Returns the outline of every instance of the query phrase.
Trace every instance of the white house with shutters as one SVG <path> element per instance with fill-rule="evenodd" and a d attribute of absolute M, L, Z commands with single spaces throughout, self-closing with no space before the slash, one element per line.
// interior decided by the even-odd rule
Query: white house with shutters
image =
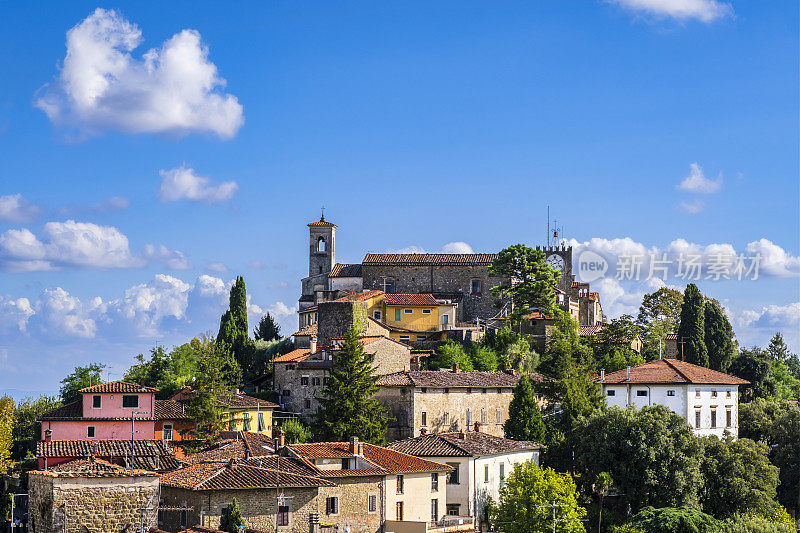
<path fill-rule="evenodd" d="M 603 370 L 597 381 L 602 385 L 607 405 L 625 407 L 630 406 L 641 407 L 655 405 L 663 405 L 686 419 L 689 427 L 699 436 L 716 436 L 721 438 L 728 433 L 738 438 L 738 389 L 740 385 L 749 385 L 747 381 L 724 373 L 675 359 L 661 359 L 607 374 Z"/>

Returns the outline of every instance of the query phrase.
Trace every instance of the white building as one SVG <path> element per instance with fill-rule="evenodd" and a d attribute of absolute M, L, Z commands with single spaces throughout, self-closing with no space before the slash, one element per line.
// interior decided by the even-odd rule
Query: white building
<path fill-rule="evenodd" d="M 499 499 L 499 489 L 504 479 L 508 477 L 513 470 L 513 464 L 531 461 L 538 464 L 542 444 L 530 441 L 515 441 L 475 431 L 428 434 L 388 444 L 391 449 L 451 466 L 453 470 L 448 475 L 446 481 L 446 513 L 452 516 L 473 516 L 477 525 L 484 520 L 485 506 L 490 497 L 496 503 Z"/>
<path fill-rule="evenodd" d="M 641 407 L 661 404 L 685 418 L 689 427 L 699 436 L 713 435 L 722 438 L 726 432 L 738 438 L 738 386 L 750 384 L 742 379 L 717 371 L 675 359 L 661 359 L 607 374 L 602 372 L 598 382 L 602 385 L 607 405 L 624 407 L 629 406 Z"/>

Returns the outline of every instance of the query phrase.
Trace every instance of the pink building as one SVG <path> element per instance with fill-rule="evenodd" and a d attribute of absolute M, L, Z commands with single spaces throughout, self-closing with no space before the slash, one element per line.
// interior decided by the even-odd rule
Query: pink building
<path fill-rule="evenodd" d="M 192 426 L 191 421 L 184 411 L 184 407 L 177 401 L 155 399 L 157 389 L 138 385 L 122 381 L 113 381 L 106 383 L 81 389 L 81 399 L 46 413 L 42 418 L 42 440 L 48 442 L 52 440 L 77 440 L 92 439 L 115 440 L 181 440 L 179 431 Z"/>

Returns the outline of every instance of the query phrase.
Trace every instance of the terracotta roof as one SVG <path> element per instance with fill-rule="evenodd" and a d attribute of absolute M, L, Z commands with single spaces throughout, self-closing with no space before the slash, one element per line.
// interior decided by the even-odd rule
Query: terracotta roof
<path fill-rule="evenodd" d="M 279 405 L 269 401 L 238 393 L 231 393 L 221 399 L 222 403 L 226 405 L 228 408 L 237 409 L 272 409 L 279 408 Z"/>
<path fill-rule="evenodd" d="M 513 388 L 519 380 L 520 374 L 500 371 L 494 372 L 473 371 L 469 372 L 454 372 L 450 370 L 440 370 L 436 371 L 405 371 L 384 375 L 378 379 L 377 386 L 402 386 L 450 388 L 467 387 L 479 388 L 496 387 L 504 387 Z M 543 377 L 535 373 L 530 375 L 532 380 L 541 381 Z"/>
<path fill-rule="evenodd" d="M 32 471 L 31 473 L 46 475 L 54 477 L 125 477 L 156 476 L 160 475 L 155 472 L 139 469 L 130 470 L 118 465 L 99 459 L 81 459 L 57 465 L 45 471 Z"/>
<path fill-rule="evenodd" d="M 327 277 L 358 277 L 362 277 L 362 264 L 346 264 L 336 263 Z"/>
<path fill-rule="evenodd" d="M 551 317 L 539 310 L 536 310 L 531 313 L 526 315 L 521 316 L 524 319 L 537 320 L 542 319 L 547 320 L 551 319 Z"/>
<path fill-rule="evenodd" d="M 41 420 L 77 419 L 81 418 L 83 413 L 82 406 L 82 400 L 78 400 L 67 404 L 44 413 L 41 417 Z"/>
<path fill-rule="evenodd" d="M 202 462 L 226 462 L 232 459 L 243 460 L 247 457 L 263 457 L 274 453 L 274 447 L 272 438 L 262 434 L 251 432 L 240 432 L 235 432 L 236 438 L 228 438 L 231 432 L 221 432 L 226 438 L 204 448 L 200 451 L 184 458 L 183 462 L 191 464 Z"/>
<path fill-rule="evenodd" d="M 439 306 L 438 302 L 432 294 L 386 294 L 384 301 L 386 305 L 427 306 Z"/>
<path fill-rule="evenodd" d="M 318 308 L 317 304 L 313 306 L 302 309 L 299 310 L 298 313 L 301 314 L 313 311 L 316 311 Z"/>
<path fill-rule="evenodd" d="M 99 440 L 54 440 L 49 442 L 37 441 L 37 457 L 58 459 L 69 458 L 84 458 L 92 454 L 96 457 L 121 460 L 130 455 L 131 445 L 131 440 Z M 133 467 L 151 470 L 168 470 L 177 468 L 181 465 L 176 459 L 167 441 L 159 440 L 134 440 L 133 451 Z"/>
<path fill-rule="evenodd" d="M 393 264 L 416 265 L 490 265 L 499 254 L 489 253 L 459 254 L 429 254 L 425 253 L 411 254 L 379 254 L 367 253 L 362 262 L 362 265 L 384 265 Z"/>
<path fill-rule="evenodd" d="M 467 431 L 463 433 L 450 432 L 452 433 L 428 434 L 388 444 L 389 448 L 416 456 L 431 457 L 475 457 L 520 451 L 541 449 L 542 445 L 532 441 L 516 441 L 479 432 Z"/>
<path fill-rule="evenodd" d="M 352 293 L 336 299 L 332 301 L 339 302 L 365 301 L 378 296 L 385 294 L 380 290 L 370 290 L 364 292 Z"/>
<path fill-rule="evenodd" d="M 364 459 L 373 464 L 377 470 L 369 469 L 350 470 L 351 475 L 378 475 L 378 471 L 391 474 L 418 472 L 435 472 L 449 470 L 449 466 L 439 463 L 418 458 L 389 448 L 363 443 Z M 351 453 L 351 444 L 347 442 L 324 442 L 320 443 L 294 444 L 290 446 L 297 454 L 307 459 L 328 458 L 353 458 L 355 454 Z M 327 476 L 330 471 L 321 470 L 320 475 Z"/>
<path fill-rule="evenodd" d="M 584 337 L 594 336 L 602 330 L 605 324 L 601 324 L 589 325 L 580 325 L 578 332 L 579 336 Z"/>
<path fill-rule="evenodd" d="M 155 400 L 154 405 L 154 418 L 158 420 L 191 420 L 190 416 L 186 414 L 184 405 L 180 402 L 173 400 Z"/>
<path fill-rule="evenodd" d="M 313 323 L 315 324 L 308 325 L 291 335 L 293 336 L 313 336 L 318 334 L 318 323 Z"/>
<path fill-rule="evenodd" d="M 227 533 L 224 531 L 210 528 L 197 525 L 199 526 L 193 526 L 178 533 Z M 243 533 L 266 533 L 265 531 L 245 528 Z M 150 533 L 162 533 L 161 530 L 155 530 L 155 528 L 151 528 Z"/>
<path fill-rule="evenodd" d="M 331 227 L 336 228 L 337 226 L 331 222 L 325 221 L 324 216 L 322 216 L 320 220 L 307 224 L 308 227 Z"/>
<path fill-rule="evenodd" d="M 629 381 L 627 377 L 627 369 L 606 374 L 602 384 L 625 384 L 629 383 L 652 384 L 675 384 L 679 383 L 702 384 L 714 384 L 747 385 L 748 381 L 717 371 L 675 359 L 662 359 L 645 363 L 631 368 L 631 376 Z M 594 381 L 600 381 L 599 377 Z"/>
<path fill-rule="evenodd" d="M 301 361 L 308 357 L 311 353 L 309 348 L 300 348 L 292 351 L 286 354 L 277 357 L 273 359 L 273 363 L 277 363 L 294 362 Z"/>
<path fill-rule="evenodd" d="M 311 487 L 334 486 L 334 484 L 320 477 L 306 476 L 284 471 L 260 468 L 233 461 L 225 464 L 217 463 L 199 463 L 163 475 L 161 482 L 163 486 L 167 486 L 192 490 L 231 490 L 242 489 L 275 488 L 279 483 L 281 487 Z"/>
<path fill-rule="evenodd" d="M 677 333 L 672 333 L 674 334 L 666 334 L 665 337 L 666 340 L 673 340 L 677 341 L 678 335 Z"/>
<path fill-rule="evenodd" d="M 80 393 L 154 393 L 158 392 L 158 389 L 122 381 L 113 381 L 80 389 Z"/>

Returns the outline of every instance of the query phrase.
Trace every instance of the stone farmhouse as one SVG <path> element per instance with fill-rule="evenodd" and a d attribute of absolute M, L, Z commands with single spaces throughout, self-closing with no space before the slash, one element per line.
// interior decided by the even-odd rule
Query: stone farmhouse
<path fill-rule="evenodd" d="M 132 533 L 156 526 L 156 511 L 160 496 L 159 473 L 143 470 L 131 470 L 91 457 L 61 464 L 47 471 L 37 470 L 28 472 L 29 500 L 29 528 L 32 533 L 95 533 L 118 532 Z"/>
<path fill-rule="evenodd" d="M 661 404 L 685 418 L 689 426 L 697 436 L 716 436 L 722 439 L 726 433 L 738 438 L 738 386 L 750 384 L 744 380 L 727 374 L 675 359 L 661 359 L 607 374 L 603 372 L 597 380 L 603 387 L 607 405 L 625 407 L 632 405 L 638 407 Z"/>
<path fill-rule="evenodd" d="M 508 408 L 513 396 L 513 390 L 520 378 L 519 373 L 512 371 L 484 372 L 461 372 L 457 366 L 452 370 L 426 371 L 403 371 L 385 375 L 378 379 L 379 392 L 375 395 L 389 410 L 393 420 L 389 428 L 388 441 L 405 439 L 428 433 L 444 433 L 463 430 L 470 431 L 474 429 L 496 436 L 504 436 L 503 425 L 508 417 Z M 542 376 L 533 373 L 532 379 L 541 380 Z"/>
<path fill-rule="evenodd" d="M 389 448 L 433 461 L 444 463 L 453 468 L 446 479 L 446 507 L 448 516 L 474 516 L 479 523 L 486 523 L 487 503 L 490 499 L 495 502 L 499 500 L 499 490 L 503 481 L 512 471 L 516 463 L 532 462 L 539 464 L 541 444 L 530 441 L 515 441 L 476 431 L 447 433 L 422 435 L 390 444 Z"/>

